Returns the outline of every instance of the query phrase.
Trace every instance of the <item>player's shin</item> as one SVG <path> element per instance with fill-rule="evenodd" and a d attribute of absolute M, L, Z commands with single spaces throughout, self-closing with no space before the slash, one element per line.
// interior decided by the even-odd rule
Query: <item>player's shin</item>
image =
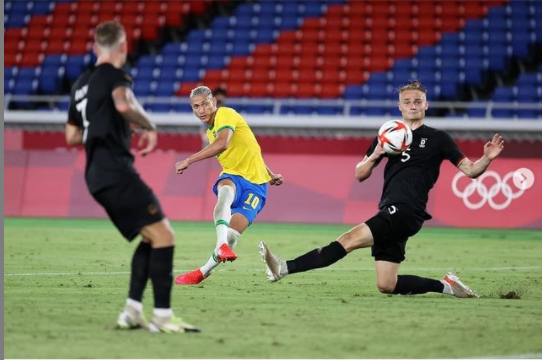
<path fill-rule="evenodd" d="M 429 292 L 443 293 L 444 285 L 440 281 L 432 279 L 411 275 L 398 275 L 397 279 L 397 283 L 395 288 L 393 294 L 409 295 L 422 294 Z"/>
<path fill-rule="evenodd" d="M 170 309 L 171 291 L 173 283 L 173 262 L 174 246 L 169 247 L 157 248 L 153 248 L 150 255 L 149 274 L 153 287 L 154 293 L 154 307 L 162 309 Z"/>
<path fill-rule="evenodd" d="M 231 228 L 228 229 L 227 241 L 229 246 L 233 249 L 235 249 L 238 240 L 241 235 L 239 232 Z"/>
<path fill-rule="evenodd" d="M 151 250 L 151 244 L 144 242 L 140 242 L 133 255 L 131 266 L 131 273 L 129 293 L 129 298 L 140 303 L 149 277 L 149 263 Z"/>
<path fill-rule="evenodd" d="M 343 258 L 347 253 L 343 246 L 339 242 L 335 241 L 324 247 L 313 250 L 293 260 L 287 261 L 288 273 L 292 274 L 318 268 L 326 267 Z"/>

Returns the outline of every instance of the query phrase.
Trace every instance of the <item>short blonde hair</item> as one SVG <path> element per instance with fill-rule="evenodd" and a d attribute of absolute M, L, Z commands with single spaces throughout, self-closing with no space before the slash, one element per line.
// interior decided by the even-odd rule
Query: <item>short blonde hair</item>
<path fill-rule="evenodd" d="M 190 95 L 190 99 L 191 99 L 195 96 L 202 95 L 207 96 L 205 97 L 213 96 L 213 94 L 211 90 L 206 86 L 198 86 L 191 91 Z"/>
<path fill-rule="evenodd" d="M 398 89 L 399 94 L 400 94 L 405 91 L 410 90 L 417 90 L 422 92 L 426 95 L 427 91 L 423 86 L 419 80 L 411 80 L 409 83 L 404 85 Z"/>
<path fill-rule="evenodd" d="M 101 23 L 96 27 L 95 34 L 95 42 L 99 47 L 108 49 L 113 47 L 117 45 L 121 42 L 126 39 L 126 34 L 123 26 L 117 21 L 108 21 Z"/>

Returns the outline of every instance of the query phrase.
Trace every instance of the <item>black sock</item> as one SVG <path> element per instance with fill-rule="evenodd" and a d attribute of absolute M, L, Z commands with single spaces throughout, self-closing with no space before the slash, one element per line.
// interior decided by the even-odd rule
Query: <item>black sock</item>
<path fill-rule="evenodd" d="M 149 264 L 151 249 L 150 243 L 140 242 L 133 255 L 131 266 L 131 274 L 129 292 L 129 298 L 141 302 L 143 295 L 149 276 Z"/>
<path fill-rule="evenodd" d="M 432 279 L 411 275 L 399 275 L 397 279 L 397 283 L 393 293 L 394 294 L 408 295 L 423 294 L 430 292 L 443 293 L 444 285 L 440 281 Z"/>
<path fill-rule="evenodd" d="M 171 292 L 173 281 L 173 262 L 174 246 L 161 248 L 153 248 L 150 255 L 149 275 L 153 285 L 154 295 L 154 308 L 163 308 L 167 309 L 170 308 Z"/>
<path fill-rule="evenodd" d="M 324 247 L 315 249 L 293 260 L 287 261 L 288 274 L 290 274 L 307 271 L 313 269 L 326 267 L 343 258 L 347 253 L 343 246 L 339 242 L 335 241 Z"/>

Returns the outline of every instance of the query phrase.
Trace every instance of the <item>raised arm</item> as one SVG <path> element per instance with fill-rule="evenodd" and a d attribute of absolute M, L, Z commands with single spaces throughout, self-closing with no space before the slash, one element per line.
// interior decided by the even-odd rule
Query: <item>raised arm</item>
<path fill-rule="evenodd" d="M 199 161 L 215 156 L 221 153 L 229 147 L 234 131 L 228 128 L 224 128 L 218 132 L 217 137 L 214 142 L 198 152 L 185 159 L 180 161 L 175 164 L 176 173 L 181 174 L 192 164 Z"/>
<path fill-rule="evenodd" d="M 485 172 L 489 165 L 491 161 L 495 158 L 500 154 L 504 147 L 504 142 L 503 138 L 499 134 L 495 134 L 491 140 L 487 142 L 484 146 L 484 153 L 482 157 L 475 162 L 471 162 L 467 157 L 457 166 L 467 177 L 472 178 L 476 178 Z"/>

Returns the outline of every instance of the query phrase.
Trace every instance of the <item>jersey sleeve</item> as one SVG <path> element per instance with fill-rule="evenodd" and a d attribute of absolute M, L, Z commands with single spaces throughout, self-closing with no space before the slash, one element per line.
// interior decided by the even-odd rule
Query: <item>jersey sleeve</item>
<path fill-rule="evenodd" d="M 121 69 L 117 69 L 110 67 L 107 76 L 110 82 L 109 82 L 112 92 L 116 88 L 120 86 L 124 86 L 130 88 L 133 86 L 133 81 L 131 75 L 125 71 Z"/>
<path fill-rule="evenodd" d="M 217 117 L 217 126 L 216 133 L 217 133 L 224 129 L 231 129 L 234 133 L 238 124 L 242 119 L 241 115 L 234 110 L 230 108 L 220 108 L 219 110 L 220 112 Z"/>
<path fill-rule="evenodd" d="M 76 107 L 75 94 L 75 90 L 78 83 L 78 80 L 72 87 L 70 94 L 70 102 L 68 110 L 68 115 L 67 124 L 79 127 L 84 127 L 82 117 L 79 111 L 78 111 Z"/>
<path fill-rule="evenodd" d="M 377 137 L 375 137 L 369 146 L 367 150 L 365 155 L 368 157 L 373 153 L 377 145 Z"/>
<path fill-rule="evenodd" d="M 457 167 L 465 157 L 465 156 L 459 148 L 455 142 L 450 136 L 450 135 L 445 132 L 441 132 L 441 140 L 443 157 L 451 162 Z"/>

